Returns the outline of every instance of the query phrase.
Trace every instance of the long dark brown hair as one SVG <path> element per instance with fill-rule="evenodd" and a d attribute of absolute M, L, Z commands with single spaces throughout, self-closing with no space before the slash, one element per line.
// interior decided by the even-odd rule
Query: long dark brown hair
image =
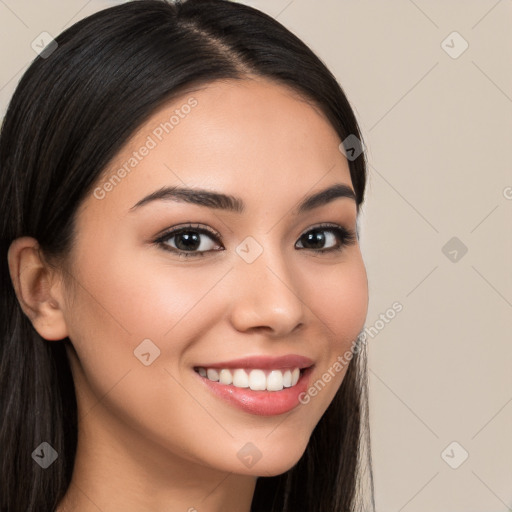
<path fill-rule="evenodd" d="M 64 259 L 73 244 L 76 211 L 110 161 L 146 119 L 186 87 L 210 83 L 218 79 L 242 79 L 249 74 L 265 77 L 289 86 L 322 110 L 342 141 L 351 134 L 362 140 L 356 118 L 339 84 L 319 58 L 306 45 L 273 18 L 255 9 L 223 0 L 193 0 L 171 3 L 161 0 L 138 0 L 104 10 L 76 23 L 56 38 L 57 45 L 36 58 L 20 80 L 7 110 L 0 134 L 0 502 L 1 512 L 53 512 L 70 484 L 77 444 L 77 405 L 72 377 L 63 342 L 47 342 L 38 335 L 16 299 L 7 264 L 7 251 L 13 240 L 24 235 L 36 238 L 44 255 Z M 362 344 L 352 359 L 340 389 L 313 432 L 304 455 L 294 467 L 280 476 L 258 478 L 251 512 L 357 512 L 374 510 L 368 417 L 366 349 Z M 366 179 L 365 153 L 349 161 L 350 173 L 359 208 L 363 201 Z M 44 470 L 31 459 L 32 451 L 45 440 L 60 454 L 56 462 Z"/>

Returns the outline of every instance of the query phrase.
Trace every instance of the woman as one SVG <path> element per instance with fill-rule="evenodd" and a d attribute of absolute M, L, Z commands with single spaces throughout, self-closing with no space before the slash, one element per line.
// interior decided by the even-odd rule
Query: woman
<path fill-rule="evenodd" d="M 366 273 L 358 243 L 357 220 L 364 195 L 366 173 L 357 121 L 339 85 L 318 58 L 282 25 L 253 8 L 220 0 L 195 0 L 176 4 L 142 0 L 100 11 L 68 28 L 26 71 L 9 105 L 0 138 L 2 300 L 1 377 L 2 511 L 224 511 L 330 511 L 371 510 L 372 503 L 364 344 L 362 338 L 368 302 Z M 369 495 L 362 484 L 365 468 L 370 470 Z"/>

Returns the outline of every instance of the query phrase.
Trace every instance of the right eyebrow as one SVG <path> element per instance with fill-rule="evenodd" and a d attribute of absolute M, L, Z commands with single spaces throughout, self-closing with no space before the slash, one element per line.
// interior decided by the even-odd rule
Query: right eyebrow
<path fill-rule="evenodd" d="M 157 200 L 170 200 L 186 202 L 217 209 L 224 209 L 238 213 L 243 213 L 245 206 L 242 200 L 233 196 L 203 189 L 195 189 L 180 187 L 164 187 L 150 194 L 139 201 L 129 210 L 134 210 L 150 202 Z"/>
<path fill-rule="evenodd" d="M 195 204 L 201 206 L 218 209 L 223 209 L 237 213 L 242 213 L 245 209 L 245 205 L 242 199 L 231 195 L 208 190 L 173 186 L 174 187 L 165 186 L 144 197 L 131 207 L 130 211 L 135 210 L 146 204 L 158 200 L 170 200 Z M 325 189 L 308 196 L 304 198 L 295 210 L 295 214 L 298 215 L 326 204 L 338 198 L 348 198 L 356 202 L 355 193 L 351 187 L 342 183 L 337 183 Z"/>

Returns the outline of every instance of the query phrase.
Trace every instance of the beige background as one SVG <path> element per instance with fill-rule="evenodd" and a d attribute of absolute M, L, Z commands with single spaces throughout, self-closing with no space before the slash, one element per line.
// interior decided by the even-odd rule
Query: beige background
<path fill-rule="evenodd" d="M 367 325 L 374 328 L 368 342 L 370 355 L 371 417 L 377 512 L 504 512 L 512 509 L 512 158 L 512 0 L 449 1 L 405 0 L 381 1 L 325 0 L 256 0 L 244 2 L 270 13 L 309 44 L 336 74 L 358 116 L 368 150 L 370 177 L 367 200 L 361 220 L 363 252 L 368 271 L 371 297 Z M 35 55 L 30 44 L 43 30 L 55 35 L 78 19 L 115 2 L 77 0 L 59 1 L 0 0 L 1 39 L 0 106 L 2 116 L 20 75 Z M 387 310 L 398 301 L 404 308 L 390 320 Z M 443 246 L 455 236 L 455 245 Z M 455 469 L 460 462 L 466 451 L 469 457 Z M 469 249 L 463 256 L 461 243 Z"/>

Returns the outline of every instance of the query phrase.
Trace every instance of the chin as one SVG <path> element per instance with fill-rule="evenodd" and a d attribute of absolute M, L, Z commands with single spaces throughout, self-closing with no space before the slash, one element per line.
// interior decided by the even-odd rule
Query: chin
<path fill-rule="evenodd" d="M 258 477 L 267 477 L 276 476 L 285 473 L 296 465 L 304 453 L 308 443 L 297 443 L 292 446 L 286 443 L 281 444 L 277 447 L 268 442 L 268 447 L 258 453 L 255 449 L 253 455 L 259 459 L 254 458 L 252 462 L 248 456 L 247 468 L 241 470 L 238 466 L 237 472 Z"/>

